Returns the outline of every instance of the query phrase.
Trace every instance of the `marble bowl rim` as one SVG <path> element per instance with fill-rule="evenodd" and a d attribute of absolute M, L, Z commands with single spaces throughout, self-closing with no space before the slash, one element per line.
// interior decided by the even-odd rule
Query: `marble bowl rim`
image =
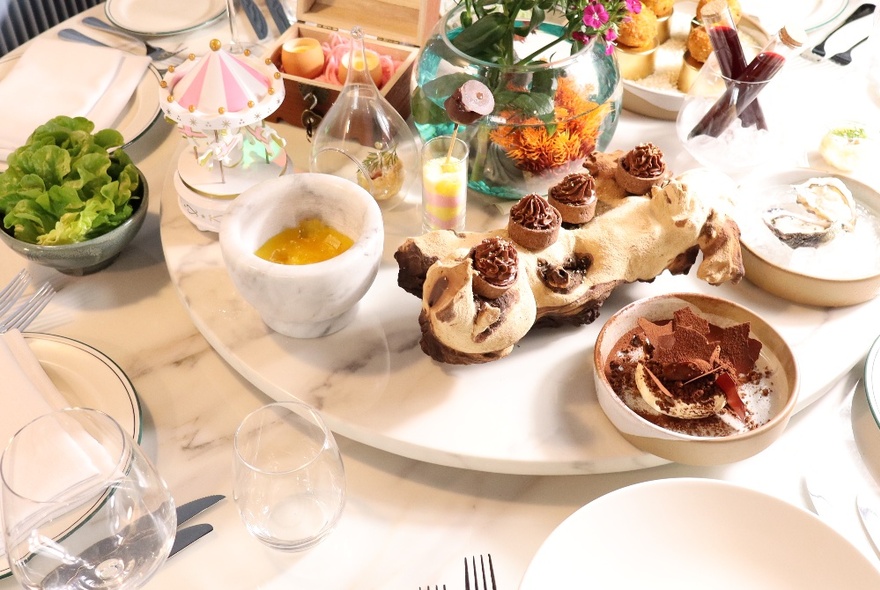
<path fill-rule="evenodd" d="M 268 180 L 251 187 L 232 200 L 220 224 L 219 238 L 222 251 L 233 253 L 240 258 L 241 263 L 234 266 L 276 278 L 303 278 L 324 276 L 352 263 L 352 259 L 362 258 L 373 250 L 372 245 L 379 238 L 384 238 L 384 225 L 380 208 L 370 193 L 352 181 L 328 174 L 303 172 Z M 340 200 L 349 200 L 354 197 L 365 205 L 364 230 L 347 250 L 330 259 L 315 263 L 300 265 L 275 263 L 258 256 L 229 234 L 234 223 L 242 227 L 248 222 L 238 213 L 246 204 L 271 199 L 276 207 L 282 202 L 288 204 L 295 195 L 291 190 L 285 191 L 280 199 L 267 188 L 274 190 L 276 185 L 295 184 L 302 181 L 309 182 L 328 183 L 344 189 L 331 197 Z M 378 259 L 382 257 L 382 244 L 380 240 Z M 231 266 L 224 252 L 224 261 L 227 267 Z M 367 231 L 372 227 L 378 230 L 374 233 Z"/>

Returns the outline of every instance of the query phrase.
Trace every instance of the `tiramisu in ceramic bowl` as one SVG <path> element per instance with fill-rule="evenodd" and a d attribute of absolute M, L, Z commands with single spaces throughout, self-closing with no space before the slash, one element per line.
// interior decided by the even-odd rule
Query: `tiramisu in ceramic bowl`
<path fill-rule="evenodd" d="M 795 408 L 798 388 L 798 373 L 793 353 L 782 337 L 765 321 L 745 307 L 723 299 L 692 293 L 679 293 L 646 298 L 626 306 L 609 319 L 599 333 L 594 350 L 594 380 L 600 406 L 624 438 L 640 449 L 671 461 L 695 465 L 715 465 L 739 461 L 760 452 L 782 434 Z"/>

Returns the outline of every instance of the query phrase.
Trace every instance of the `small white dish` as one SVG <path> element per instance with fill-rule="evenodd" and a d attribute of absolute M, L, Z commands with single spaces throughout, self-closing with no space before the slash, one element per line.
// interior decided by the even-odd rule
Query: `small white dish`
<path fill-rule="evenodd" d="M 869 590 L 880 586 L 880 573 L 864 554 L 816 516 L 770 495 L 722 481 L 692 478 L 673 478 L 645 482 L 616 490 L 589 503 L 561 523 L 542 544 L 527 569 L 519 590 L 540 590 L 569 587 L 575 579 L 579 588 L 650 588 L 654 590 L 694 590 L 708 588 L 715 590 L 776 590 L 780 588 Z"/>
<path fill-rule="evenodd" d="M 768 292 L 795 303 L 826 307 L 841 307 L 865 302 L 875 297 L 880 290 L 880 252 L 875 245 L 880 239 L 880 192 L 868 185 L 845 175 L 808 168 L 794 168 L 751 177 L 740 187 L 738 200 L 733 215 L 740 228 L 746 279 Z M 811 179 L 831 177 L 841 180 L 852 193 L 857 205 L 858 217 L 853 232 L 841 232 L 829 242 L 814 248 L 790 248 L 776 238 L 763 221 L 761 213 L 783 201 L 794 202 L 789 187 Z"/>

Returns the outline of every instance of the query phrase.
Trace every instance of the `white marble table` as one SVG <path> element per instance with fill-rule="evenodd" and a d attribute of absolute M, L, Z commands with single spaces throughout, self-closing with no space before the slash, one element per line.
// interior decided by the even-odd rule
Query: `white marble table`
<path fill-rule="evenodd" d="M 462 557 L 491 552 L 501 590 L 516 589 L 535 551 L 553 529 L 580 506 L 623 486 L 653 479 L 690 476 L 722 479 L 770 494 L 801 507 L 809 506 L 802 482 L 805 475 L 820 469 L 842 484 L 834 499 L 843 509 L 835 526 L 880 566 L 850 507 L 856 487 L 878 489 L 873 477 L 880 469 L 880 436 L 860 389 L 849 397 L 861 373 L 860 364 L 872 334 L 880 335 L 880 315 L 861 310 L 877 311 L 876 301 L 860 308 L 829 313 L 769 301 L 757 293 L 755 298 L 775 312 L 789 311 L 784 329 L 791 335 L 828 328 L 823 318 L 861 323 L 859 343 L 834 370 L 844 378 L 822 372 L 829 354 L 842 346 L 837 333 L 800 362 L 833 387 L 794 417 L 785 435 L 765 452 L 738 464 L 704 469 L 673 464 L 608 473 L 552 475 L 500 474 L 437 464 L 406 457 L 355 440 L 357 435 L 339 437 L 348 479 L 348 503 L 337 530 L 323 543 L 307 553 L 289 555 L 265 548 L 247 534 L 230 498 L 197 519 L 214 525 L 216 531 L 168 562 L 147 587 L 157 589 L 243 589 L 306 588 L 319 590 L 412 588 L 446 584 L 448 589 L 463 588 Z M 97 348 L 115 360 L 130 376 L 142 401 L 145 429 L 143 445 L 180 501 L 211 493 L 231 493 L 232 432 L 245 413 L 271 400 L 223 358 L 194 324 L 193 309 L 198 307 L 171 279 L 160 235 L 160 205 L 167 202 L 165 181 L 179 140 L 171 127 L 159 122 L 129 150 L 147 176 L 153 193 L 148 220 L 130 248 L 109 268 L 97 274 L 75 279 L 27 264 L 9 250 L 0 250 L 0 276 L 9 276 L 24 264 L 39 278 L 56 280 L 61 292 L 31 329 L 72 337 Z M 612 147 L 625 147 L 646 139 L 669 147 L 673 169 L 687 167 L 687 157 L 676 152 L 668 123 L 625 114 Z M 845 101 L 847 87 L 835 78 L 829 88 L 840 93 L 831 99 Z M 292 157 L 302 166 L 302 146 L 291 145 Z M 16 583 L 0 579 L 0 590 L 12 590 Z M 877 184 L 877 171 L 868 171 L 864 179 Z M 866 460 L 854 459 L 853 448 L 860 450 Z M 413 310 L 418 300 L 401 299 Z"/>

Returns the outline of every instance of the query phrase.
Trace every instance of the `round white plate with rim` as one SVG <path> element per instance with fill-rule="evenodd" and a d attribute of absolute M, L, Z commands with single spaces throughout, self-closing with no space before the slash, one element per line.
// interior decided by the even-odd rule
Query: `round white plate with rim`
<path fill-rule="evenodd" d="M 878 426 L 880 426 L 880 336 L 873 344 L 870 349 L 867 356 L 864 369 L 864 387 L 870 410 Z"/>
<path fill-rule="evenodd" d="M 620 286 L 603 305 L 599 319 L 586 326 L 536 330 L 522 339 L 510 356 L 484 365 L 458 366 L 439 364 L 423 353 L 419 345 L 421 300 L 398 287 L 394 252 L 418 222 L 417 207 L 409 202 L 383 214 L 386 231 L 386 247 L 377 277 L 352 324 L 335 334 L 319 339 L 299 340 L 280 336 L 267 328 L 256 311 L 239 296 L 225 269 L 216 235 L 198 231 L 180 210 L 171 168 L 161 189 L 160 228 L 163 250 L 170 277 L 194 324 L 214 348 L 233 368 L 274 400 L 296 398 L 318 407 L 333 432 L 388 452 L 428 462 L 483 471 L 532 475 L 604 473 L 640 469 L 664 462 L 637 449 L 625 441 L 602 412 L 593 387 L 591 352 L 604 319 L 635 299 L 675 291 L 693 291 L 730 299 L 747 307 L 771 322 L 789 343 L 799 361 L 801 387 L 798 410 L 815 401 L 855 365 L 876 336 L 869 318 L 880 317 L 880 299 L 860 306 L 830 310 L 792 305 L 744 281 L 737 285 L 711 286 L 691 276 L 662 275 L 653 282 Z M 503 227 L 507 213 L 484 219 L 495 206 L 480 208 L 477 200 L 468 203 L 470 229 Z"/>
<path fill-rule="evenodd" d="M 142 136 L 158 118 L 161 111 L 159 102 L 158 87 L 161 78 L 155 67 L 150 66 L 129 101 L 122 110 L 118 118 L 111 126 L 122 134 L 124 141 L 123 148 L 128 146 Z M 0 60 L 0 80 L 13 68 L 20 55 L 9 59 Z M 5 164 L 0 159 L 0 170 L 5 169 Z"/>
<path fill-rule="evenodd" d="M 222 0 L 107 0 L 105 7 L 105 14 L 114 25 L 131 33 L 154 37 L 171 35 L 188 32 L 209 24 L 221 17 L 226 12 L 226 3 Z"/>
<path fill-rule="evenodd" d="M 853 545 L 814 515 L 774 497 L 726 482 L 708 479 L 676 478 L 637 483 L 602 496 L 572 514 L 548 536 L 530 563 L 519 588 L 525 590 L 569 587 L 575 579 L 579 588 L 625 589 L 638 588 L 689 590 L 709 588 L 716 590 L 777 590 L 784 587 L 802 590 L 824 590 L 831 587 L 864 590 L 880 587 L 880 571 Z"/>
<path fill-rule="evenodd" d="M 38 333 L 23 333 L 26 341 L 52 382 L 71 407 L 83 407 L 101 410 L 115 419 L 127 433 L 139 444 L 142 434 L 142 411 L 134 386 L 119 366 L 103 353 L 81 342 L 57 335 Z M 5 553 L 0 545 L 0 579 L 11 574 Z M 88 517 L 88 512 L 82 518 Z"/>

